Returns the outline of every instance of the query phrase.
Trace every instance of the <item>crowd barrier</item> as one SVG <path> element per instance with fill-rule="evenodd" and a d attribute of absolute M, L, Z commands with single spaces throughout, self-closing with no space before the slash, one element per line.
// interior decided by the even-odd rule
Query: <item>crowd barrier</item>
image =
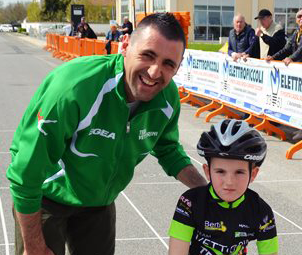
<path fill-rule="evenodd" d="M 219 114 L 223 114 L 230 118 L 241 118 L 233 108 L 249 115 L 246 121 L 255 126 L 256 130 L 264 130 L 270 135 L 274 133 L 280 136 L 281 140 L 286 140 L 286 133 L 271 123 L 271 121 L 296 128 L 302 129 L 302 81 L 301 64 L 293 63 L 286 67 L 283 62 L 273 61 L 269 63 L 263 60 L 253 59 L 242 60 L 235 62 L 226 54 L 193 50 L 186 50 L 183 60 L 178 72 L 173 78 L 179 88 L 179 92 L 182 103 L 187 102 L 198 105 L 199 107 L 195 114 L 196 118 L 205 111 L 214 110 L 207 114 L 205 121 L 208 122 L 214 117 Z M 302 148 L 302 140 L 288 149 L 286 153 L 286 158 L 291 159 L 294 153 Z M 204 98 L 209 100 L 208 104 L 203 102 L 208 100 L 201 101 L 197 98 Z"/>
<path fill-rule="evenodd" d="M 285 132 L 271 123 L 272 121 L 300 129 L 302 129 L 302 81 L 301 64 L 292 63 L 288 68 L 282 62 L 272 61 L 270 64 L 263 60 L 253 59 L 249 58 L 246 62 L 242 61 L 235 62 L 225 54 L 212 52 L 206 52 L 186 49 L 182 63 L 177 73 L 173 79 L 179 88 L 179 92 L 181 99 L 181 103 L 190 102 L 199 106 L 195 114 L 196 118 L 202 113 L 211 110 L 206 116 L 205 121 L 208 122 L 215 116 L 222 114 L 230 118 L 235 118 L 240 119 L 241 117 L 235 110 L 249 114 L 249 117 L 245 120 L 256 127 L 257 130 L 264 130 L 270 135 L 273 133 L 277 134 L 281 140 L 286 140 L 286 136 Z M 82 39 L 54 34 L 47 34 L 47 44 L 45 49 L 52 52 L 53 56 L 64 61 L 68 61 L 76 57 L 92 55 L 103 55 L 107 54 L 105 48 L 106 43 L 104 40 L 86 39 Z M 286 155 L 286 159 L 291 159 L 296 152 L 302 149 L 302 140 L 287 150 Z M 111 50 L 112 54 L 118 53 L 118 42 L 112 42 Z M 197 98 L 206 98 L 209 103 L 200 100 Z"/>
<path fill-rule="evenodd" d="M 58 58 L 64 61 L 68 61 L 74 58 L 83 56 L 98 55 L 106 55 L 107 53 L 106 48 L 105 50 L 106 41 L 104 40 L 91 39 L 85 38 L 83 39 L 75 37 L 59 35 L 60 34 L 46 34 L 46 46 L 43 48 L 46 50 L 52 52 L 53 57 Z M 118 53 L 118 48 L 119 42 L 111 42 L 111 54 L 115 54 Z"/>

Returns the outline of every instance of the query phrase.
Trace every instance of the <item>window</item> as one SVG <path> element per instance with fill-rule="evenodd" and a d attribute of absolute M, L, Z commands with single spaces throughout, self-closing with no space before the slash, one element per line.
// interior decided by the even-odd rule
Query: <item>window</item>
<path fill-rule="evenodd" d="M 121 18 L 123 21 L 124 17 L 129 16 L 129 7 L 128 5 L 129 1 L 127 0 L 122 0 L 121 3 Z"/>
<path fill-rule="evenodd" d="M 136 12 L 144 12 L 145 10 L 145 1 L 143 0 L 136 0 L 135 3 L 135 8 Z"/>
<path fill-rule="evenodd" d="M 154 12 L 164 12 L 166 8 L 166 1 L 164 0 L 153 0 L 153 8 Z"/>
<path fill-rule="evenodd" d="M 297 27 L 296 20 L 296 13 L 298 12 L 299 8 L 296 7 L 302 6 L 302 0 L 293 0 L 289 1 L 279 0 L 275 0 L 275 7 L 274 12 L 275 10 L 274 19 L 275 17 L 275 22 L 281 24 L 284 28 L 288 36 L 290 36 L 294 31 Z"/>
<path fill-rule="evenodd" d="M 228 37 L 229 31 L 233 28 L 233 24 L 234 8 L 235 0 L 195 0 L 194 13 L 194 19 L 195 23 L 194 34 L 196 40 L 219 40 L 219 37 Z"/>

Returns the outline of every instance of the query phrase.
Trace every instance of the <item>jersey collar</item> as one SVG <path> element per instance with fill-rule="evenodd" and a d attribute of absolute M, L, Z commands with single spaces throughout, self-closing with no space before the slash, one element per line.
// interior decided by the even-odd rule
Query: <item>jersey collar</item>
<path fill-rule="evenodd" d="M 232 202 L 227 202 L 223 200 L 218 196 L 214 190 L 213 186 L 211 185 L 210 184 L 209 190 L 210 194 L 214 201 L 218 203 L 221 207 L 229 209 L 238 207 L 245 199 L 245 195 L 244 194 L 239 198 L 236 200 Z"/>

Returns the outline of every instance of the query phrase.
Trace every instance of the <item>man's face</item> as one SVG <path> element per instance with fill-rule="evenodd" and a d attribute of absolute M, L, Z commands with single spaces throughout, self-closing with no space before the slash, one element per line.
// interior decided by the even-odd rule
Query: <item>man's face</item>
<path fill-rule="evenodd" d="M 85 18 L 81 18 L 81 23 L 85 23 Z"/>
<path fill-rule="evenodd" d="M 245 26 L 245 19 L 243 17 L 239 16 L 235 18 L 234 21 L 234 28 L 238 34 L 239 32 L 240 34 L 241 30 L 242 32 Z"/>
<path fill-rule="evenodd" d="M 300 28 L 301 30 L 302 28 L 302 11 L 299 11 L 296 15 L 296 22 Z"/>
<path fill-rule="evenodd" d="M 259 18 L 259 21 L 262 27 L 266 29 L 268 29 L 270 26 L 272 22 L 272 16 L 266 16 L 262 18 Z"/>
<path fill-rule="evenodd" d="M 252 171 L 251 180 L 249 178 L 250 175 L 249 170 L 249 165 L 247 161 L 230 159 L 216 158 L 211 158 L 210 170 L 207 165 L 203 165 L 207 179 L 212 182 L 213 187 L 218 196 L 222 199 L 227 202 L 232 202 L 236 200 L 242 196 L 246 190 L 248 186 L 249 182 L 254 180 L 258 172 L 259 168 L 255 167 Z"/>
<path fill-rule="evenodd" d="M 163 89 L 168 85 L 174 75 L 175 75 L 182 60 L 184 48 L 182 41 L 178 41 L 168 40 L 155 29 L 150 26 L 139 32 L 134 39 L 134 41 L 130 41 L 130 43 L 123 54 L 124 55 L 125 87 L 128 103 L 136 100 L 149 101 Z"/>
<path fill-rule="evenodd" d="M 117 31 L 117 27 L 113 25 L 112 24 L 111 29 L 112 32 L 116 32 Z"/>
<path fill-rule="evenodd" d="M 125 18 L 124 21 L 125 24 L 127 24 L 129 20 L 127 19 L 129 18 Z"/>

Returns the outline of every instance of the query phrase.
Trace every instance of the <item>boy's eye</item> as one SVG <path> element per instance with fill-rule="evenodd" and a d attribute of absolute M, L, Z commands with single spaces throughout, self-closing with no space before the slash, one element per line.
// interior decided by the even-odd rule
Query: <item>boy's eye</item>
<path fill-rule="evenodd" d="M 246 172 L 244 171 L 239 170 L 235 172 L 238 174 L 246 174 Z"/>

